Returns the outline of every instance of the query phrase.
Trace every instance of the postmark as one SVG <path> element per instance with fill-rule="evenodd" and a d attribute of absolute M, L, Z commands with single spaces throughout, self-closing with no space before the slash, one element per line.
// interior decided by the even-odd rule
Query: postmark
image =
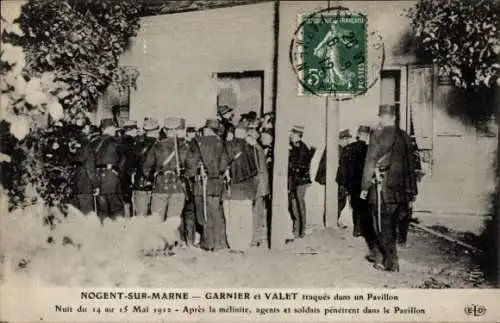
<path fill-rule="evenodd" d="M 378 74 L 383 64 L 384 56 L 382 39 L 373 32 L 368 34 L 368 21 L 365 15 L 353 12 L 344 7 L 337 7 L 320 10 L 310 15 L 300 15 L 299 23 L 290 45 L 290 60 L 299 84 L 299 95 L 323 95 L 333 96 L 339 100 L 346 100 L 365 93 L 374 83 L 378 78 Z"/>

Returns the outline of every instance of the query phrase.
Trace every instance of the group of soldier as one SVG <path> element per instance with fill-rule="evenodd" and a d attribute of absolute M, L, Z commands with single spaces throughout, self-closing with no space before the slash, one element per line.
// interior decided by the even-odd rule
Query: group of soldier
<path fill-rule="evenodd" d="M 364 125 L 358 127 L 356 142 L 350 142 L 352 137 L 349 130 L 342 130 L 339 134 L 339 164 L 335 180 L 338 185 L 338 204 L 337 225 L 342 228 L 340 217 L 349 197 L 353 218 L 353 236 L 363 236 L 368 246 L 369 253 L 365 258 L 374 264 L 375 269 L 389 271 L 400 271 L 396 245 L 405 246 L 412 213 L 412 205 L 418 193 L 417 183 L 422 173 L 416 142 L 405 132 L 396 125 L 396 106 L 382 105 L 379 109 L 379 128 L 373 129 Z M 289 206 L 294 224 L 294 237 L 303 237 L 306 224 L 306 208 L 304 196 L 307 188 L 311 182 L 309 174 L 310 163 L 314 152 L 314 147 L 309 147 L 302 141 L 303 127 L 295 126 L 290 137 L 289 181 Z M 321 185 L 326 185 L 326 149 L 321 157 L 315 179 Z"/>
<path fill-rule="evenodd" d="M 218 110 L 217 119 L 208 119 L 202 128 L 187 127 L 183 118 L 165 118 L 162 129 L 156 119 L 146 117 L 140 130 L 135 121 L 128 121 L 118 130 L 113 119 L 102 119 L 99 136 L 91 136 L 89 124 L 82 124 L 82 139 L 78 147 L 72 150 L 73 180 L 75 184 L 74 205 L 85 213 L 95 212 L 101 219 L 122 216 L 152 216 L 163 222 L 171 245 L 184 244 L 210 251 L 229 249 L 236 252 L 243 252 L 252 246 L 265 245 L 268 240 L 268 219 L 272 146 L 272 131 L 265 128 L 255 113 L 248 113 L 236 119 L 231 108 L 222 105 Z M 420 166 L 415 145 L 407 133 L 396 126 L 396 106 L 381 105 L 379 109 L 379 129 L 359 126 L 356 141 L 351 143 L 349 129 L 339 133 L 339 165 L 336 177 L 339 203 L 337 222 L 340 227 L 340 216 L 348 197 L 353 211 L 353 236 L 364 236 L 370 251 L 366 258 L 373 263 L 375 268 L 388 271 L 399 271 L 397 243 L 405 244 L 411 213 L 411 206 L 416 197 Z M 315 149 L 303 142 L 304 126 L 297 125 L 290 130 L 288 173 L 289 211 L 292 219 L 294 238 L 304 238 L 307 227 L 305 193 L 311 183 L 310 168 Z M 314 180 L 324 186 L 326 182 L 326 151 L 324 151 Z M 200 232 L 200 242 L 196 242 L 196 232 Z"/>
<path fill-rule="evenodd" d="M 236 252 L 243 252 L 252 246 L 264 246 L 267 240 L 267 204 L 269 192 L 270 132 L 264 128 L 261 120 L 251 113 L 243 115 L 236 122 L 232 109 L 222 105 L 218 110 L 218 119 L 207 119 L 203 128 L 187 127 L 185 119 L 174 117 L 165 118 L 163 128 L 155 118 L 145 118 L 140 130 L 136 121 L 128 120 L 119 129 L 113 119 L 101 120 L 99 135 L 91 136 L 88 121 L 81 124 L 83 137 L 78 146 L 72 152 L 74 192 L 73 205 L 86 214 L 93 212 L 102 220 L 106 218 L 114 219 L 119 216 L 153 216 L 164 226 L 169 246 L 182 245 L 201 248 L 207 251 L 214 251 L 227 248 Z"/>

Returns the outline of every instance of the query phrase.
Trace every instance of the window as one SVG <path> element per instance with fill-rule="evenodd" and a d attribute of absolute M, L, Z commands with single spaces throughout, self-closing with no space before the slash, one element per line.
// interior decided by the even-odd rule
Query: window
<path fill-rule="evenodd" d="M 383 105 L 392 105 L 396 106 L 396 124 L 399 128 L 401 121 L 400 101 L 401 83 L 401 70 L 385 70 L 381 72 L 381 80 L 380 91 L 381 89 L 380 104 Z"/>

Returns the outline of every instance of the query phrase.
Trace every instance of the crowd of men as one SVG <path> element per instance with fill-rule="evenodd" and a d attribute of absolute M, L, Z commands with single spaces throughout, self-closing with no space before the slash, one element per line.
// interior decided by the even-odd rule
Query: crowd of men
<path fill-rule="evenodd" d="M 85 214 L 95 212 L 101 220 L 108 218 L 114 219 L 119 216 L 153 216 L 163 223 L 170 246 L 184 244 L 210 251 L 229 248 L 233 251 L 242 252 L 252 246 L 264 246 L 267 241 L 267 205 L 270 191 L 269 184 L 269 169 L 271 165 L 272 134 L 268 127 L 273 115 L 267 114 L 261 119 L 251 112 L 235 118 L 232 109 L 222 105 L 218 110 L 218 119 L 208 119 L 202 128 L 187 127 L 185 119 L 173 117 L 165 118 L 162 128 L 155 118 L 145 118 L 141 129 L 136 121 L 128 120 L 119 129 L 113 119 L 102 119 L 99 134 L 91 134 L 89 122 L 81 122 L 83 139 L 72 151 L 74 193 L 73 204 Z M 197 231 L 201 239 L 196 241 Z"/>
<path fill-rule="evenodd" d="M 338 204 L 337 225 L 341 227 L 340 217 L 349 197 L 353 218 L 353 236 L 363 236 L 370 250 L 366 259 L 374 264 L 375 269 L 389 271 L 400 271 L 396 245 L 405 246 L 412 212 L 412 204 L 418 194 L 417 183 L 422 173 L 416 143 L 407 133 L 396 126 L 396 106 L 382 105 L 379 109 L 379 128 L 373 129 L 364 125 L 359 126 L 355 142 L 350 142 L 352 137 L 349 130 L 342 130 L 339 134 L 339 164 L 335 180 L 338 185 Z M 297 126 L 292 130 L 289 166 L 289 207 L 294 223 L 294 237 L 303 237 L 306 224 L 306 208 L 304 196 L 307 188 L 311 182 L 309 172 L 311 160 L 315 150 L 302 142 L 303 127 Z M 321 185 L 326 185 L 326 149 L 321 157 L 315 179 Z"/>
<path fill-rule="evenodd" d="M 135 121 L 127 121 L 119 130 L 112 118 L 102 120 L 99 135 L 92 135 L 89 123 L 82 123 L 82 144 L 72 151 L 74 194 L 74 205 L 84 213 L 95 212 L 101 219 L 122 216 L 153 216 L 163 222 L 168 236 L 173 238 L 169 243 L 173 245 L 183 243 L 210 251 L 226 249 L 242 253 L 252 246 L 265 245 L 268 240 L 270 177 L 272 162 L 272 132 L 269 128 L 273 117 L 269 114 L 259 119 L 253 112 L 236 117 L 229 106 L 220 106 L 217 119 L 208 119 L 202 128 L 187 127 L 183 118 L 166 118 L 162 128 L 154 118 L 145 118 L 141 130 Z M 349 129 L 339 133 L 339 165 L 336 176 L 339 204 L 337 222 L 340 227 L 340 216 L 349 198 L 353 213 L 353 236 L 364 236 L 370 251 L 366 258 L 379 270 L 399 271 L 396 243 L 405 244 L 411 215 L 411 205 L 417 194 L 417 184 L 420 166 L 415 145 L 407 133 L 396 127 L 396 110 L 394 106 L 382 105 L 379 110 L 380 127 L 376 129 L 360 125 L 356 139 L 352 144 Z M 290 130 L 288 173 L 289 210 L 293 224 L 293 237 L 299 239 L 305 237 L 307 225 L 305 194 L 311 182 L 310 167 L 316 149 L 303 142 L 304 126 L 297 125 Z M 316 182 L 326 185 L 326 151 L 324 151 L 315 178 Z M 198 231 L 200 235 L 199 245 L 195 240 Z"/>

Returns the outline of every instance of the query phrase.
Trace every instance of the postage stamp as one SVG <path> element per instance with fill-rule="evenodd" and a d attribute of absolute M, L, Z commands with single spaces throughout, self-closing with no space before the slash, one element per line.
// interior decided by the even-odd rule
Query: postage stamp
<path fill-rule="evenodd" d="M 360 14 L 352 13 L 342 15 L 324 12 L 319 14 L 308 17 L 302 21 L 295 36 L 295 42 L 292 51 L 292 62 L 302 85 L 304 94 L 315 94 L 319 95 L 332 94 L 354 94 L 363 93 L 367 86 L 367 22 L 366 17 Z"/>

